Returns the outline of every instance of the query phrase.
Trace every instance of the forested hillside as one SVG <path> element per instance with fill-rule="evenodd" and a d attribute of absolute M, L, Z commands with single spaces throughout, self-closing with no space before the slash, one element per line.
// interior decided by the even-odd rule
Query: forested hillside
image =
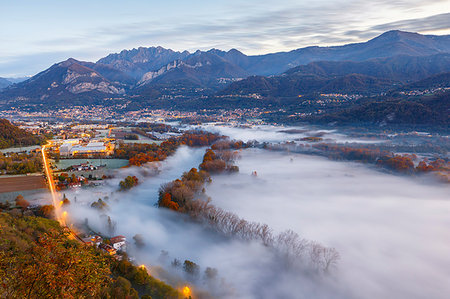
<path fill-rule="evenodd" d="M 448 129 L 450 122 L 450 92 L 446 92 L 437 95 L 412 98 L 402 97 L 381 97 L 378 99 L 368 99 L 348 109 L 342 111 L 315 116 L 308 119 L 313 122 L 324 123 L 336 122 L 340 124 L 353 124 L 357 123 L 386 124 L 423 125 L 427 124 L 441 126 Z"/>
<path fill-rule="evenodd" d="M 166 284 L 150 276 L 145 269 L 139 268 L 133 265 L 126 259 L 119 261 L 94 248 L 68 237 L 71 235 L 54 220 L 33 216 L 33 212 L 24 205 L 16 202 L 17 208 L 12 208 L 5 204 L 0 205 L 0 222 L 0 298 L 140 298 L 182 298 L 178 291 Z"/>
<path fill-rule="evenodd" d="M 36 145 L 42 143 L 44 139 L 28 132 L 15 126 L 5 119 L 0 119 L 0 148 L 6 148 L 16 146 L 25 146 Z"/>

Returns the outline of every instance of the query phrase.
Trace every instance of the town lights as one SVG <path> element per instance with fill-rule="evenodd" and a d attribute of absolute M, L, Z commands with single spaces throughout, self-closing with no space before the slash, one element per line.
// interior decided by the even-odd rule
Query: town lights
<path fill-rule="evenodd" d="M 187 286 L 185 286 L 182 290 L 183 296 L 187 297 L 188 299 L 191 295 L 191 289 Z"/>

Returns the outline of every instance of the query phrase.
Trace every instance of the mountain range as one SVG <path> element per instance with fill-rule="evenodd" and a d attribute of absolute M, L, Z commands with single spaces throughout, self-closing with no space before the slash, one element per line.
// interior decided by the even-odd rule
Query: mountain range
<path fill-rule="evenodd" d="M 351 61 L 319 61 L 295 67 L 278 76 L 265 77 L 261 76 L 251 76 L 246 79 L 232 84 L 220 92 L 223 95 L 242 95 L 256 93 L 266 96 L 279 97 L 293 97 L 314 92 L 321 93 L 344 93 L 369 95 L 386 91 L 395 86 L 426 79 L 431 76 L 430 81 L 435 75 L 450 71 L 450 53 L 445 53 L 426 56 L 417 56 L 399 55 L 387 58 L 377 58 L 359 62 Z"/>
<path fill-rule="evenodd" d="M 390 31 L 366 42 L 332 47 L 306 47 L 287 52 L 282 52 L 263 55 L 248 56 L 235 49 L 224 51 L 216 49 L 191 53 L 187 51 L 179 52 L 158 47 L 132 49 L 109 55 L 94 62 L 79 61 L 72 58 L 56 64 L 25 81 L 13 84 L 8 80 L 0 79 L 0 104 L 24 103 L 38 105 L 67 105 L 68 101 L 72 104 L 83 105 L 113 98 L 152 101 L 163 99 L 208 98 L 216 96 L 256 94 L 272 97 L 295 97 L 302 94 L 313 93 L 357 93 L 366 94 L 379 93 L 404 85 L 413 86 L 414 82 L 419 81 L 423 84 L 430 84 L 434 79 L 441 80 L 449 77 L 441 74 L 450 72 L 450 36 L 421 35 L 416 33 L 397 31 Z"/>

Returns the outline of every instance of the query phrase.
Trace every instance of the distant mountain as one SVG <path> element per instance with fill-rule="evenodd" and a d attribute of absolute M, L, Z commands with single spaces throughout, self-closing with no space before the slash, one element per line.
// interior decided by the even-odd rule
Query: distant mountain
<path fill-rule="evenodd" d="M 295 66 L 307 64 L 316 61 L 363 61 L 376 58 L 386 58 L 400 55 L 419 56 L 427 56 L 442 53 L 450 53 L 450 36 L 422 35 L 415 33 L 394 30 L 383 34 L 366 42 L 330 47 L 320 47 L 316 46 L 301 48 L 288 52 L 281 52 L 263 55 L 248 56 L 233 48 L 228 52 L 216 49 L 208 51 L 239 67 L 251 75 L 275 75 L 280 74 Z M 159 47 L 153 47 L 147 48 L 142 47 L 132 50 L 124 50 L 120 53 L 112 54 L 99 60 L 98 63 L 105 64 L 122 71 L 139 81 L 146 72 L 154 72 L 172 63 L 176 60 L 184 60 L 190 56 L 189 51 L 177 52 Z"/>
<path fill-rule="evenodd" d="M 182 52 L 178 52 L 160 47 L 152 47 L 148 48 L 140 47 L 138 49 L 124 50 L 119 53 L 111 54 L 97 61 L 96 63 L 110 66 L 122 72 L 135 79 L 136 82 L 140 80 L 144 74 L 150 71 L 155 71 L 176 60 L 182 60 L 191 54 L 186 51 Z"/>
<path fill-rule="evenodd" d="M 0 76 L 0 89 L 6 88 L 7 87 L 13 84 L 12 82 L 5 78 L 1 78 Z"/>
<path fill-rule="evenodd" d="M 86 65 L 98 67 L 90 63 L 81 62 L 71 58 L 67 60 L 57 64 L 25 81 L 13 85 L 3 90 L 0 96 L 1 100 L 14 100 L 27 101 L 33 103 L 43 103 L 47 102 L 53 104 L 56 102 L 67 103 L 66 101 L 70 99 L 76 100 L 70 104 L 79 104 L 84 102 L 84 100 L 90 102 L 94 101 L 97 97 L 114 96 L 125 94 L 125 84 L 112 82 L 98 72 Z M 111 73 L 117 72 L 115 69 L 110 69 Z M 114 76 L 109 74 L 110 78 Z"/>
<path fill-rule="evenodd" d="M 210 51 L 206 52 L 198 51 L 182 60 L 178 60 L 154 72 L 149 72 L 144 74 L 134 93 L 138 93 L 144 88 L 166 87 L 175 86 L 187 88 L 217 88 L 238 78 L 246 78 L 249 74 L 244 70 L 227 60 L 221 56 L 217 55 L 216 51 Z"/>
<path fill-rule="evenodd" d="M 8 78 L 4 78 L 6 79 L 14 84 L 15 83 L 19 83 L 24 81 L 30 78 L 29 76 L 27 77 L 18 77 Z"/>
<path fill-rule="evenodd" d="M 387 58 L 374 59 L 360 62 L 343 61 L 345 62 L 327 61 L 313 62 L 307 65 L 292 68 L 280 76 L 268 77 L 254 76 L 232 84 L 219 93 L 221 95 L 246 95 L 256 93 L 263 96 L 280 97 L 295 97 L 299 95 L 311 93 L 345 93 L 369 95 L 389 90 L 398 85 L 423 79 L 435 74 L 450 70 L 450 54 L 438 54 L 436 55 L 415 57 L 403 55 Z"/>
<path fill-rule="evenodd" d="M 230 95 L 245 95 L 256 93 L 269 97 L 295 97 L 310 93 L 347 93 L 368 95 L 382 92 L 441 73 L 450 72 L 450 35 L 436 36 L 398 31 L 389 31 L 367 42 L 333 47 L 308 47 L 295 50 L 264 55 L 248 56 L 235 49 L 225 51 L 214 49 L 192 53 L 186 51 L 180 52 L 158 47 L 132 49 L 109 55 L 95 62 L 84 62 L 71 59 L 57 64 L 25 81 L 8 86 L 0 91 L 0 103 L 19 101 L 23 103 L 44 104 L 48 103 L 75 104 L 95 103 L 101 100 L 113 97 L 121 97 L 135 101 L 148 100 L 201 98 L 218 93 L 219 96 Z M 5 86 L 9 83 L 0 81 Z"/>
<path fill-rule="evenodd" d="M 401 55 L 418 56 L 427 56 L 442 53 L 450 53 L 450 35 L 437 36 L 431 35 L 422 35 L 415 33 L 394 30 L 385 33 L 377 37 L 366 42 L 330 47 L 310 47 L 302 48 L 288 52 L 283 52 L 257 56 L 250 56 L 248 67 L 244 67 L 249 73 L 260 75 L 269 75 L 280 74 L 291 68 L 300 65 L 305 65 L 311 62 L 318 61 L 363 61 L 376 58 L 383 58 Z"/>
<path fill-rule="evenodd" d="M 287 71 L 285 75 L 297 75 L 312 74 L 325 77 L 330 77 L 343 76 L 351 74 L 358 74 L 387 79 L 405 82 L 417 81 L 438 73 L 444 72 L 450 70 L 450 53 L 427 56 L 414 56 L 402 55 L 386 58 L 373 59 L 361 62 L 345 61 L 335 62 L 337 61 L 325 61 L 313 62 L 307 65 L 298 66 Z"/>

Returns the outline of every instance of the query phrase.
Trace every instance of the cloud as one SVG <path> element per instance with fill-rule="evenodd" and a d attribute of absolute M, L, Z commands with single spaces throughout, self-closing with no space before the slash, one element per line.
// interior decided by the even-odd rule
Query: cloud
<path fill-rule="evenodd" d="M 450 13 L 443 13 L 437 15 L 429 16 L 424 18 L 408 19 L 385 23 L 376 25 L 371 27 L 366 30 L 354 30 L 346 31 L 344 35 L 351 36 L 355 36 L 359 39 L 368 39 L 385 32 L 391 30 L 399 30 L 413 32 L 425 33 L 431 31 L 450 30 Z"/>
<path fill-rule="evenodd" d="M 380 32 L 383 32 L 394 29 L 417 32 L 421 32 L 433 30 L 439 31 L 440 30 L 446 29 L 446 30 L 450 29 L 450 13 L 444 13 L 423 18 L 402 20 L 374 26 L 370 29 Z"/>
<path fill-rule="evenodd" d="M 54 53 L 58 57 L 58 52 L 68 52 L 67 57 L 81 57 L 87 60 L 94 61 L 112 52 L 143 46 L 161 46 L 181 51 L 201 49 L 218 48 L 226 50 L 236 48 L 247 54 L 259 54 L 289 50 L 312 45 L 321 45 L 326 46 L 365 41 L 387 30 L 396 29 L 423 32 L 439 32 L 439 30 L 449 30 L 448 12 L 443 9 L 448 0 L 420 1 L 390 1 L 384 0 L 362 1 L 327 0 L 314 2 L 292 1 L 285 0 L 276 2 L 272 1 L 262 3 L 251 1 L 244 4 L 231 2 L 227 5 L 223 3 L 209 4 L 210 10 L 205 11 L 199 3 L 194 3 L 192 7 L 184 9 L 176 8 L 156 15 L 162 8 L 158 8 L 147 16 L 140 12 L 134 12 L 136 16 L 134 21 L 129 11 L 115 21 L 87 20 L 82 27 L 63 31 L 54 36 L 50 34 L 45 38 L 31 38 L 26 43 L 28 47 L 20 49 L 20 55 L 15 56 L 8 45 L 14 45 L 14 38 L 21 42 L 20 35 L 7 35 L 11 41 L 2 52 L 10 53 L 11 61 L 24 60 L 29 61 L 30 70 L 27 74 L 38 71 L 39 62 L 27 60 L 28 56 Z M 25 74 L 21 71 L 13 71 L 14 63 L 3 64 L 0 75 L 15 73 Z M 19 62 L 19 70 L 24 63 Z"/>

